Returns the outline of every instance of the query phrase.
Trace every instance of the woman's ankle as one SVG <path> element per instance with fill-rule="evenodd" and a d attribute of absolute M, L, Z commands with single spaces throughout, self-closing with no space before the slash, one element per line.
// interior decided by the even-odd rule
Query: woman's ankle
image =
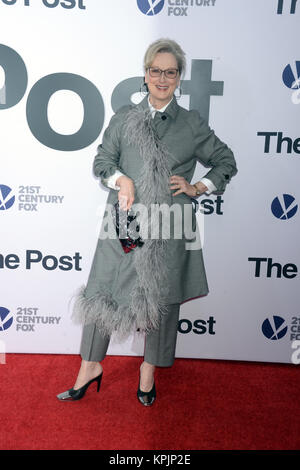
<path fill-rule="evenodd" d="M 90 371 L 94 370 L 98 370 L 102 371 L 103 369 L 103 368 L 100 362 L 96 361 L 87 361 L 82 359 L 81 366 L 82 369 L 85 370 Z"/>
<path fill-rule="evenodd" d="M 153 370 L 154 373 L 155 367 L 156 366 L 145 361 L 143 361 L 140 367 L 140 369 L 151 370 Z"/>

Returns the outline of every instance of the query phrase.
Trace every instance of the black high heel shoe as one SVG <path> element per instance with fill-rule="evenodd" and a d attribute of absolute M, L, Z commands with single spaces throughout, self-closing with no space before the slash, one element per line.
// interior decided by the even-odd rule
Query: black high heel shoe
<path fill-rule="evenodd" d="M 155 383 L 154 381 L 152 389 L 148 392 L 145 392 L 140 389 L 140 384 L 137 391 L 137 397 L 141 404 L 142 404 L 145 406 L 151 406 L 154 402 L 156 398 L 156 392 Z"/>
<path fill-rule="evenodd" d="M 103 372 L 101 372 L 98 376 L 92 379 L 83 386 L 80 388 L 75 390 L 72 388 L 62 393 L 57 395 L 57 398 L 62 401 L 73 401 L 81 399 L 85 394 L 85 393 L 88 388 L 93 382 L 97 382 L 97 392 L 99 392 L 102 378 L 103 374 Z"/>

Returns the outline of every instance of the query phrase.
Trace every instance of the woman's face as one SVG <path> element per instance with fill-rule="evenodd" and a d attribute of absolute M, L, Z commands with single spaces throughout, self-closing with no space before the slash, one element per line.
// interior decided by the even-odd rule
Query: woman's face
<path fill-rule="evenodd" d="M 145 75 L 145 82 L 148 86 L 150 97 L 150 103 L 157 109 L 164 107 L 172 98 L 175 90 L 179 83 L 180 79 L 179 72 L 177 72 L 177 76 L 174 78 L 166 78 L 165 73 L 161 73 L 158 77 L 151 76 L 151 72 L 148 68 Z M 178 65 L 175 57 L 172 53 L 164 52 L 160 52 L 162 53 L 157 53 L 151 65 L 151 69 L 169 70 L 170 69 L 178 69 Z"/>

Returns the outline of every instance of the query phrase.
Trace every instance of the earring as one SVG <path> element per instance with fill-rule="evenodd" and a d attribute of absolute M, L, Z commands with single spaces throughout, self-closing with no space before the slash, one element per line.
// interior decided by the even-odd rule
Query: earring
<path fill-rule="evenodd" d="M 181 98 L 182 94 L 182 90 L 180 86 L 178 87 L 177 88 L 179 92 L 179 93 L 177 96 L 174 92 L 174 95 L 177 101 L 178 100 Z"/>
<path fill-rule="evenodd" d="M 147 83 L 145 81 L 141 83 L 140 89 L 140 93 L 144 96 L 146 96 L 147 95 L 149 91 Z"/>

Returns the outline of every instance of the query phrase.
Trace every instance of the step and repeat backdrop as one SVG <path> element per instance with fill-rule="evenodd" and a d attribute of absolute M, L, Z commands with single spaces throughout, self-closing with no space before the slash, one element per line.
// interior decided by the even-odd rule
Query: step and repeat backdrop
<path fill-rule="evenodd" d="M 274 362 L 300 364 L 299 230 L 300 172 L 300 52 L 296 34 L 299 28 L 300 4 L 297 0 L 71 0 L 0 0 L 0 272 L 0 353 L 51 353 L 72 354 L 80 352 L 81 327 L 71 321 L 74 294 L 87 280 L 98 237 L 108 191 L 92 174 L 92 164 L 104 130 L 114 112 L 124 104 L 137 103 L 143 98 L 139 91 L 143 76 L 143 55 L 149 44 L 160 37 L 175 38 L 186 52 L 187 70 L 181 84 L 183 94 L 178 103 L 188 109 L 198 109 L 219 137 L 234 150 L 239 170 L 224 194 L 202 195 L 197 216 L 204 228 L 202 232 L 204 253 L 210 292 L 207 296 L 186 302 L 181 306 L 176 357 Z M 126 342 L 118 343 L 113 337 L 108 354 L 143 355 L 143 336 L 134 332 Z M 193 183 L 208 171 L 198 164 Z"/>

